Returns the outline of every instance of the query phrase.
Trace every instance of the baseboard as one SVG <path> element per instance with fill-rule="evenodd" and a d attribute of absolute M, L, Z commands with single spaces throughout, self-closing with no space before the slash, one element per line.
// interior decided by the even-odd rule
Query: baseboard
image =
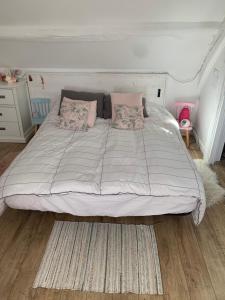
<path fill-rule="evenodd" d="M 28 139 L 29 141 L 30 139 L 34 133 L 34 127 L 33 126 L 31 127 L 24 133 L 25 140 L 27 143 Z"/>
<path fill-rule="evenodd" d="M 205 157 L 205 153 L 206 153 L 205 149 L 205 145 L 199 137 L 197 132 L 194 128 L 193 131 L 193 132 L 196 142 L 200 149 L 203 154 L 204 158 Z"/>
<path fill-rule="evenodd" d="M 0 140 L 1 143 L 6 143 L 4 142 L 11 143 L 9 142 L 16 143 L 26 143 L 26 141 L 23 137 L 11 136 L 9 137 L 1 137 Z"/>

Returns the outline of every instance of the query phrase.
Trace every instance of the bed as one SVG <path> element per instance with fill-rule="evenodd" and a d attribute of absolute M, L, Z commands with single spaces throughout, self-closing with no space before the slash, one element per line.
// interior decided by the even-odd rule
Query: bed
<path fill-rule="evenodd" d="M 110 119 L 97 118 L 95 126 L 86 132 L 75 132 L 58 128 L 58 106 L 56 105 L 34 137 L 24 150 L 18 156 L 0 178 L 0 207 L 7 206 L 13 208 L 68 213 L 81 216 L 142 216 L 168 214 L 192 213 L 195 224 L 199 224 L 204 216 L 205 206 L 205 196 L 202 181 L 180 135 L 176 121 L 170 113 L 162 106 L 152 103 L 150 107 L 150 115 L 145 120 L 145 129 L 135 131 L 112 129 Z"/>

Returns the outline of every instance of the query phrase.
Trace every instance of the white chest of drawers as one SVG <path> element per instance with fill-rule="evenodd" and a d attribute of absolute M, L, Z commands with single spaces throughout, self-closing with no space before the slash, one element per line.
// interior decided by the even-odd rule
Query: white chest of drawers
<path fill-rule="evenodd" d="M 25 143 L 31 135 L 33 130 L 32 126 L 30 110 L 29 94 L 28 93 L 26 82 L 19 82 L 14 84 L 8 84 L 0 83 L 0 142 L 18 142 Z"/>

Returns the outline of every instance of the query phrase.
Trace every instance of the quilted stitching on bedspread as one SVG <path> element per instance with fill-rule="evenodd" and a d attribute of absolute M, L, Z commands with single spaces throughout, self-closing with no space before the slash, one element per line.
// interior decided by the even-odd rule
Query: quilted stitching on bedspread
<path fill-rule="evenodd" d="M 45 194 L 74 192 L 100 194 L 113 194 L 128 193 L 141 195 L 168 196 L 190 196 L 204 201 L 204 191 L 201 180 L 176 128 L 168 121 L 168 117 L 163 119 L 153 114 L 145 123 L 145 129 L 136 131 L 122 131 L 112 128 L 109 120 L 97 120 L 95 127 L 85 132 L 73 132 L 66 130 L 58 129 L 56 125 L 58 120 L 56 117 L 49 118 L 31 142 L 6 171 L 0 179 L 0 196 L 5 197 L 18 194 L 35 194 L 40 195 Z"/>

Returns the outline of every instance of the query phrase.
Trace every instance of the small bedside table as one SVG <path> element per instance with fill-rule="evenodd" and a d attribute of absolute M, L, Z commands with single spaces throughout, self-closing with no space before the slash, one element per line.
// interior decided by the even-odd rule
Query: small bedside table
<path fill-rule="evenodd" d="M 187 148 L 189 148 L 190 142 L 190 134 L 193 129 L 192 124 L 191 116 L 193 108 L 195 107 L 195 103 L 189 102 L 184 102 L 178 101 L 175 103 L 176 107 L 176 118 L 179 125 L 179 128 L 182 135 L 185 135 L 186 140 L 186 144 Z M 187 118 L 190 122 L 190 125 L 187 127 L 182 127 L 179 123 L 179 117 L 180 113 L 183 108 L 187 108 L 189 111 L 189 115 L 191 115 Z"/>
<path fill-rule="evenodd" d="M 188 128 L 181 127 L 179 126 L 180 131 L 182 135 L 185 135 L 185 139 L 187 148 L 189 148 L 190 142 L 190 133 L 192 132 L 193 128 L 192 126 L 186 127 Z"/>

